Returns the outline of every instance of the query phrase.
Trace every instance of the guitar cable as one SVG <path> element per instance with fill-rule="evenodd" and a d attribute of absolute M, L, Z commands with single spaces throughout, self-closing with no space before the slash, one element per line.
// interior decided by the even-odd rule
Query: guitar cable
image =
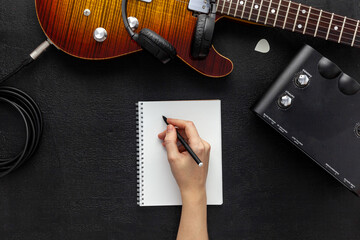
<path fill-rule="evenodd" d="M 31 97 L 24 92 L 14 87 L 3 86 L 3 83 L 39 57 L 51 44 L 50 40 L 46 40 L 33 51 L 20 65 L 7 75 L 0 79 L 0 102 L 2 102 L 9 105 L 19 113 L 25 125 L 25 143 L 23 149 L 18 154 L 13 157 L 5 158 L 0 158 L 0 178 L 4 177 L 15 170 L 32 157 L 39 144 L 43 129 L 43 124 L 42 115 L 38 105 L 36 103 Z"/>

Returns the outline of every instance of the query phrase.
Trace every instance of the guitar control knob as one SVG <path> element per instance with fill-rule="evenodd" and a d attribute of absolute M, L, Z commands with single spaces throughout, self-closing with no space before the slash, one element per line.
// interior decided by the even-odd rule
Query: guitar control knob
<path fill-rule="evenodd" d="M 281 108 L 288 108 L 290 107 L 292 103 L 292 99 L 289 95 L 285 94 L 286 95 L 281 96 L 279 100 L 279 104 Z"/>
<path fill-rule="evenodd" d="M 104 42 L 106 40 L 107 36 L 107 32 L 104 28 L 100 27 L 96 29 L 95 30 L 93 34 L 94 39 L 98 42 Z"/>
<path fill-rule="evenodd" d="M 305 74 L 300 74 L 296 80 L 296 84 L 300 87 L 305 87 L 309 84 L 310 80 L 308 76 Z"/>
<path fill-rule="evenodd" d="M 137 18 L 130 16 L 129 18 L 128 16 L 128 21 L 129 25 L 133 32 L 134 31 L 139 27 L 139 22 Z"/>

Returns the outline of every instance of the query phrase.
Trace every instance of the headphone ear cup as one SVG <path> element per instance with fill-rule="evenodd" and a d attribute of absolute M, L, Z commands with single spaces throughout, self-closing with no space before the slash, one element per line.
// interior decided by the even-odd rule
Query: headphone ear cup
<path fill-rule="evenodd" d="M 206 58 L 209 53 L 210 48 L 212 43 L 212 39 L 215 25 L 215 14 L 205 15 L 207 14 L 200 14 L 198 17 L 194 33 L 192 42 L 191 53 L 192 57 L 196 58 L 197 59 L 201 59 Z"/>
<path fill-rule="evenodd" d="M 169 42 L 159 35 L 150 29 L 144 28 L 139 33 L 137 41 L 141 47 L 145 50 L 149 52 L 162 62 L 164 64 L 175 58 L 177 54 L 176 50 Z"/>

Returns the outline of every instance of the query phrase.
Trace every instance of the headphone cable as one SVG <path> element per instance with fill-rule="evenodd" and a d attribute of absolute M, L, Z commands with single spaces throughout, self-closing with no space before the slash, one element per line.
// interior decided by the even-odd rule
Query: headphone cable
<path fill-rule="evenodd" d="M 20 65 L 7 75 L 0 79 L 0 102 L 2 102 L 9 105 L 19 113 L 25 125 L 25 143 L 23 148 L 19 153 L 12 157 L 6 158 L 0 158 L 0 178 L 7 175 L 18 168 L 32 156 L 37 148 L 38 144 L 39 144 L 43 129 L 43 123 L 41 111 L 35 101 L 28 95 L 24 92 L 14 87 L 2 86 L 3 83 L 39 57 L 51 44 L 49 40 L 46 40 L 29 55 Z"/>

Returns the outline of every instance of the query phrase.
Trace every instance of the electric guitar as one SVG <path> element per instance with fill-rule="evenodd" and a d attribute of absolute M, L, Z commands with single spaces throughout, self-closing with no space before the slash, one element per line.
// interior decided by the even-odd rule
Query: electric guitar
<path fill-rule="evenodd" d="M 97 60 L 113 58 L 136 52 L 142 49 L 130 37 L 124 27 L 121 15 L 121 0 L 35 0 L 37 14 L 41 27 L 48 38 L 56 47 L 73 56 L 85 59 Z M 345 44 L 356 47 L 360 47 L 359 26 L 359 21 L 290 1 L 280 0 L 217 0 L 217 20 L 227 17 L 284 29 Z M 202 60 L 192 59 L 190 51 L 192 38 L 197 19 L 188 7 L 189 0 L 140 0 L 130 0 L 128 4 L 128 16 L 136 17 L 139 23 L 138 29 L 149 28 L 156 32 L 166 39 L 177 49 L 178 57 L 194 69 L 202 74 L 212 77 L 222 77 L 231 73 L 233 68 L 232 61 L 221 55 L 212 47 L 207 58 Z M 94 41 L 94 31 L 100 27 L 107 30 L 107 39 L 102 42 Z"/>

